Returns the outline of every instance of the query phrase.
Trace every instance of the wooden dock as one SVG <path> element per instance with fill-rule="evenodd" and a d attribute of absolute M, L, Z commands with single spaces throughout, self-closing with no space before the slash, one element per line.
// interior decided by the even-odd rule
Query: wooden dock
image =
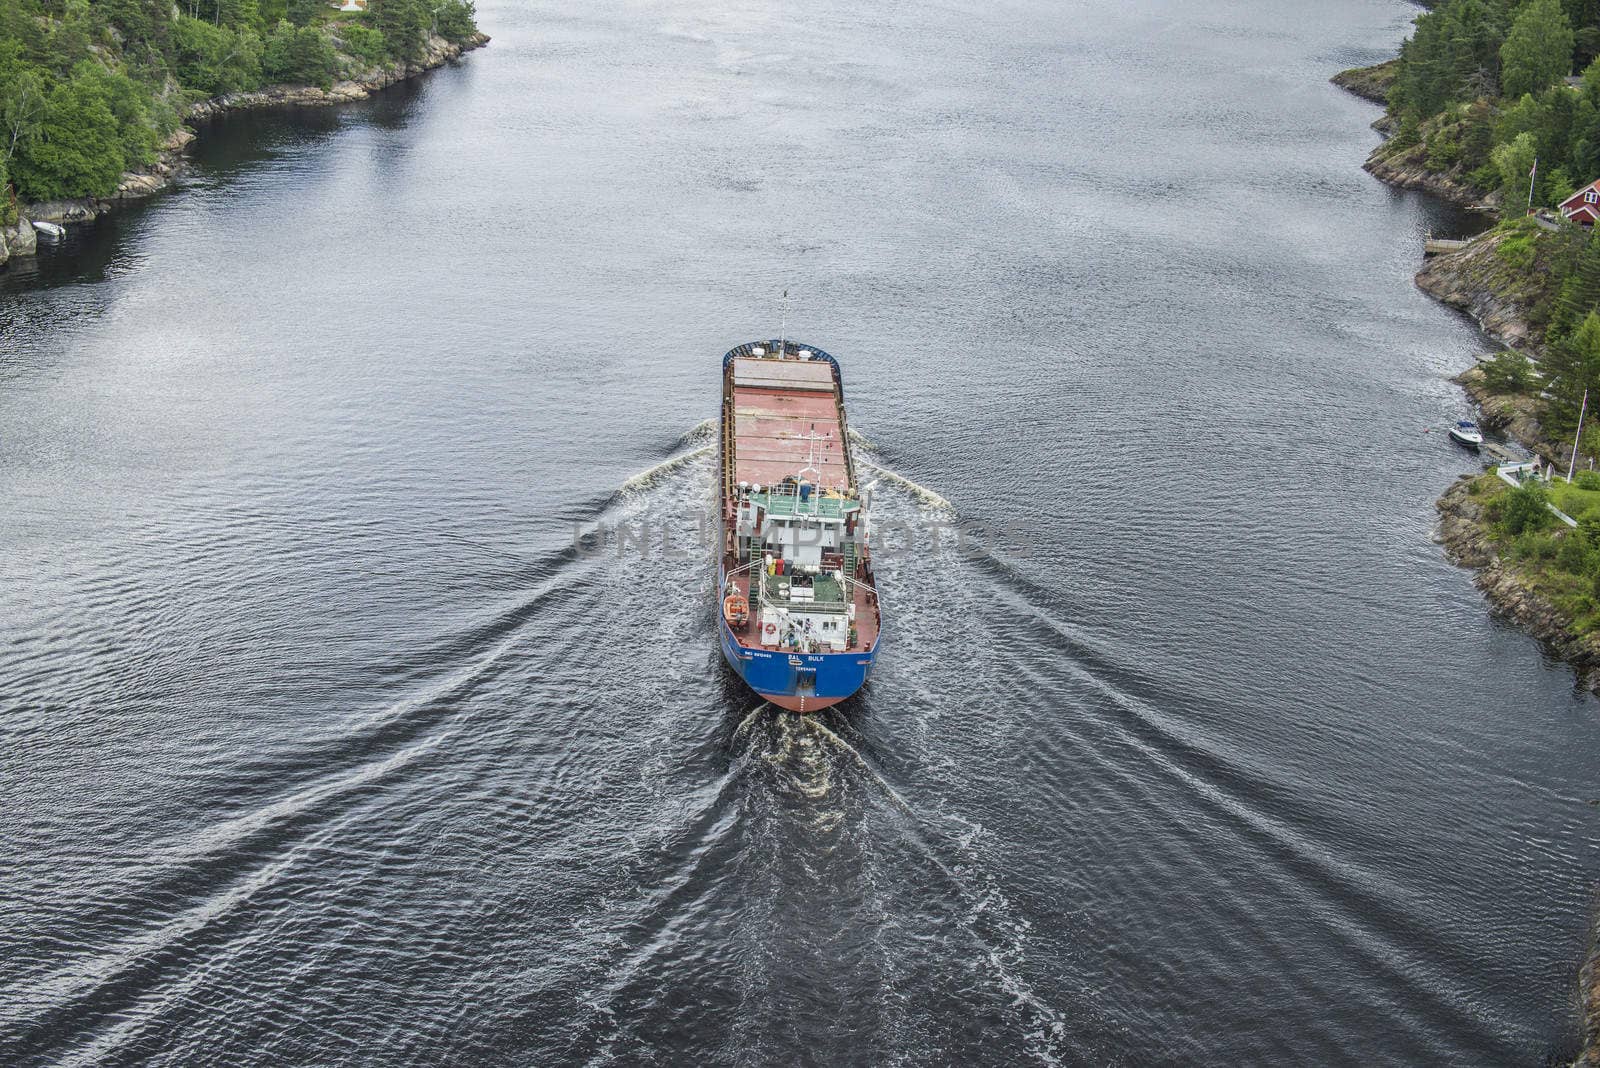
<path fill-rule="evenodd" d="M 1429 257 L 1456 251 L 1466 247 L 1476 239 L 1452 239 L 1436 238 L 1430 234 L 1425 236 L 1424 245 L 1424 257 Z"/>

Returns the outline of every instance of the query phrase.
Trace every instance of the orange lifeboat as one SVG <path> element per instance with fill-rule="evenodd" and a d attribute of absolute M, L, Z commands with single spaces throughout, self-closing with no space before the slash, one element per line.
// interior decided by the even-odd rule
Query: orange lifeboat
<path fill-rule="evenodd" d="M 736 592 L 730 594 L 724 599 L 723 609 L 725 618 L 731 627 L 741 627 L 747 623 L 749 618 L 749 611 L 748 602 L 745 596 Z"/>

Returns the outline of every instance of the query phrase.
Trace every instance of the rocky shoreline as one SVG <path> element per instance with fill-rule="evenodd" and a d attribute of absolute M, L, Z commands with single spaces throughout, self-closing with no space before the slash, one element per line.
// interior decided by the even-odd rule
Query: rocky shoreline
<path fill-rule="evenodd" d="M 1372 175 L 1387 184 L 1400 188 L 1425 192 L 1467 209 L 1487 212 L 1495 209 L 1492 200 L 1453 174 L 1432 172 L 1426 168 L 1427 148 L 1422 144 L 1401 148 L 1391 147 L 1392 142 L 1384 142 L 1375 149 L 1363 166 Z"/>
<path fill-rule="evenodd" d="M 374 67 L 326 89 L 314 86 L 281 85 L 208 99 L 189 107 L 183 117 L 184 122 L 205 122 L 237 111 L 285 106 L 329 106 L 362 100 L 385 88 L 445 65 L 468 51 L 484 46 L 491 38 L 480 32 L 459 45 L 436 35 L 430 38 L 419 61 Z M 37 236 L 31 221 L 63 223 L 87 222 L 125 202 L 146 198 L 169 188 L 185 167 L 184 153 L 197 136 L 193 130 L 182 126 L 160 147 L 156 161 L 147 168 L 124 174 L 115 193 L 104 198 L 84 198 L 19 205 L 17 224 L 0 229 L 0 267 L 15 257 L 34 255 L 37 250 Z"/>
<path fill-rule="evenodd" d="M 1435 536 L 1453 563 L 1474 570 L 1474 581 L 1498 614 L 1513 621 L 1542 641 L 1550 651 L 1569 663 L 1590 689 L 1600 689 L 1600 635 L 1573 635 L 1571 617 L 1544 598 L 1523 577 L 1504 565 L 1487 530 L 1482 505 L 1474 498 L 1473 485 L 1482 475 L 1462 475 L 1435 504 L 1440 516 Z"/>

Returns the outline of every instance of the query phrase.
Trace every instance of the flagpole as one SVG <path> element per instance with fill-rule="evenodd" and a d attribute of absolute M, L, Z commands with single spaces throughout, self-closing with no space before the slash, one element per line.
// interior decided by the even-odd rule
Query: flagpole
<path fill-rule="evenodd" d="M 1533 209 L 1533 201 L 1537 170 L 1537 157 L 1535 157 L 1530 175 L 1530 187 L 1528 199 L 1528 213 L 1532 215 Z"/>
<path fill-rule="evenodd" d="M 1584 391 L 1577 431 L 1575 437 L 1574 448 L 1569 465 L 1567 480 L 1571 484 L 1581 437 L 1584 417 L 1586 410 L 1588 389 Z"/>

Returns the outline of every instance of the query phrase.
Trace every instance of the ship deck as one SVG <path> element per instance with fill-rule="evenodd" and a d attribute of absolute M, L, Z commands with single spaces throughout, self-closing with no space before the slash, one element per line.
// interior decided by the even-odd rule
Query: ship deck
<path fill-rule="evenodd" d="M 865 583 L 853 583 L 853 602 L 856 612 L 857 641 L 846 647 L 845 652 L 867 652 L 875 646 L 880 628 L 876 594 Z M 747 570 L 733 576 L 728 585 L 728 593 L 736 592 L 745 597 L 751 608 L 751 617 L 744 627 L 730 627 L 736 639 L 744 647 L 755 649 L 764 648 L 761 643 L 760 623 L 756 609 L 756 599 L 751 596 L 751 572 Z"/>
<path fill-rule="evenodd" d="M 733 481 L 772 486 L 787 477 L 804 477 L 820 487 L 844 490 L 850 487 L 850 469 L 831 366 L 825 362 L 750 358 L 733 360 Z"/>

